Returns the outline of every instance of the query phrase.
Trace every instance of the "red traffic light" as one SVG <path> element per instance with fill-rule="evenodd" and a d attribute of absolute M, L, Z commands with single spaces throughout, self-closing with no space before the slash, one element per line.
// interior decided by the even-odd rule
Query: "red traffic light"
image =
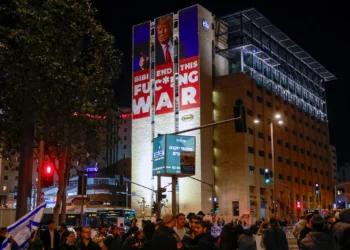
<path fill-rule="evenodd" d="M 300 202 L 298 200 L 297 204 L 297 208 L 298 208 L 302 207 L 300 206 Z"/>
<path fill-rule="evenodd" d="M 46 172 L 49 174 L 50 174 L 52 170 L 51 166 L 47 166 L 46 168 Z"/>

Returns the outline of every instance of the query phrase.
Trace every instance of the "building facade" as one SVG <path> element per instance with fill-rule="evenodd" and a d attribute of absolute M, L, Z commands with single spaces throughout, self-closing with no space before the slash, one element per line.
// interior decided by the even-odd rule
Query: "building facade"
<path fill-rule="evenodd" d="M 219 203 L 219 214 L 229 219 L 242 216 L 252 218 L 269 217 L 273 215 L 298 217 L 306 208 L 330 208 L 333 202 L 331 158 L 330 154 L 325 95 L 325 82 L 336 79 L 333 75 L 272 24 L 257 10 L 251 9 L 223 17 L 217 17 L 198 4 L 135 26 L 133 40 L 132 173 L 132 181 L 154 190 L 159 186 L 167 188 L 169 198 L 162 209 L 162 213 L 169 209 L 168 203 L 171 196 L 171 178 L 152 174 L 154 156 L 152 141 L 160 135 L 167 134 L 187 135 L 196 137 L 196 170 L 193 178 L 184 177 L 179 179 L 177 190 L 177 209 L 185 213 L 211 210 L 213 193 Z M 144 196 L 150 205 L 156 199 L 153 191 L 132 184 L 133 191 Z M 165 43 L 164 29 L 172 31 L 172 40 Z M 264 169 L 268 169 L 272 182 L 264 184 Z M 273 118 L 278 112 L 284 124 L 280 126 Z M 132 199 L 132 208 L 138 209 L 137 201 Z M 223 122 L 238 116 L 242 118 L 231 122 Z M 167 47 L 168 43 L 173 51 L 167 56 Z M 301 209 L 296 208 L 297 201 L 301 203 Z M 261 120 L 259 124 L 253 123 L 257 119 Z M 319 189 L 316 194 L 316 183 Z M 158 42 L 164 44 L 160 48 Z M 172 61 L 166 62 L 171 57 Z"/>

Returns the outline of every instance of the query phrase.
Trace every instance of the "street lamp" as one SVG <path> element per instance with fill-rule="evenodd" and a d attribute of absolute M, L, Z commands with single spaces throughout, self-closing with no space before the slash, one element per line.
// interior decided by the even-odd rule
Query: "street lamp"
<path fill-rule="evenodd" d="M 267 119 L 267 123 L 270 125 L 271 143 L 271 161 L 273 176 L 275 177 L 275 172 L 274 153 L 274 135 L 273 130 L 274 132 L 274 126 L 273 126 L 276 121 L 279 125 L 283 124 L 283 120 L 281 120 L 281 115 L 278 113 L 277 112 L 271 120 L 271 118 Z M 274 177 L 273 179 L 273 204 L 274 208 L 273 213 L 275 217 L 276 213 L 276 209 L 275 205 L 276 200 L 275 183 L 275 179 Z M 257 119 L 256 118 L 253 122 L 256 124 L 257 124 L 261 121 Z"/>

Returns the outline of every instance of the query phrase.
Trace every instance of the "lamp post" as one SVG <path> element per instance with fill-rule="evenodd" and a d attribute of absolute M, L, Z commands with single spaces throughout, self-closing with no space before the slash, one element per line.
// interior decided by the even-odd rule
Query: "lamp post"
<path fill-rule="evenodd" d="M 267 123 L 268 123 L 270 127 L 271 143 L 271 168 L 273 173 L 273 177 L 275 177 L 275 171 L 274 152 L 274 123 L 276 122 L 281 125 L 283 122 L 281 119 L 281 115 L 278 113 L 273 116 L 275 117 L 271 119 L 267 119 Z M 274 180 L 273 182 L 273 204 L 274 208 L 273 213 L 274 217 L 276 217 L 276 209 L 275 205 L 276 199 L 275 185 L 275 181 Z M 257 124 L 261 121 L 257 119 L 256 120 L 255 118 L 254 123 Z M 273 179 L 275 180 L 275 178 Z"/>

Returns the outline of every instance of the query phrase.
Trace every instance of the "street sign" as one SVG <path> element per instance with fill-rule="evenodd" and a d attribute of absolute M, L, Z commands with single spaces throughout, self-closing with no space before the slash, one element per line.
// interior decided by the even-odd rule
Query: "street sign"
<path fill-rule="evenodd" d="M 153 176 L 157 175 L 166 176 L 170 176 L 174 175 L 181 176 L 190 176 L 195 174 L 195 149 L 196 145 L 195 136 L 171 135 L 162 135 L 153 139 Z"/>

